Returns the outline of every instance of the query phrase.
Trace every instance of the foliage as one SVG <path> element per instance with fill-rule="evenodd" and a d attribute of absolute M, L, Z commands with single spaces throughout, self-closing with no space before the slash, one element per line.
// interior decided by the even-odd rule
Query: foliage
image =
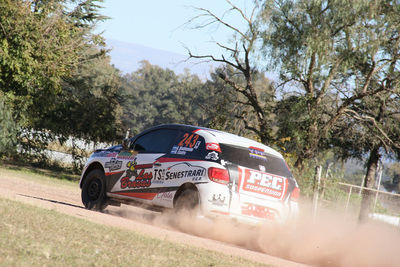
<path fill-rule="evenodd" d="M 393 11 L 388 8 L 392 4 L 385 5 L 385 1 L 371 2 L 362 0 L 349 2 L 343 1 L 283 1 L 263 1 L 265 5 L 264 11 L 259 15 L 264 25 L 264 51 L 271 59 L 271 67 L 278 67 L 282 84 L 283 101 L 287 102 L 296 98 L 301 101 L 293 107 L 293 111 L 301 112 L 300 119 L 304 122 L 300 127 L 296 121 L 293 125 L 293 116 L 285 110 L 277 112 L 284 115 L 279 117 L 279 124 L 285 127 L 280 131 L 289 130 L 289 134 L 295 134 L 294 144 L 287 146 L 298 155 L 296 167 L 301 167 L 304 161 L 315 157 L 319 150 L 323 150 L 330 146 L 332 131 L 338 133 L 342 130 L 348 130 L 340 125 L 340 121 L 345 116 L 348 109 L 365 98 L 374 98 L 377 94 L 390 90 L 387 86 L 374 86 L 372 77 L 378 77 L 388 71 L 392 62 L 396 62 L 396 55 L 381 60 L 390 43 L 394 44 L 392 39 L 396 39 L 394 33 L 396 21 L 392 15 Z M 389 24 L 387 28 L 383 28 L 384 22 Z M 284 103 L 281 107 L 285 108 Z"/>
<path fill-rule="evenodd" d="M 122 119 L 125 128 L 130 128 L 133 134 L 136 134 L 148 127 L 165 123 L 180 122 L 184 119 L 179 112 L 178 104 L 183 105 L 185 100 L 190 106 L 191 98 L 186 98 L 187 96 L 183 90 L 178 86 L 178 77 L 173 71 L 155 66 L 146 61 L 141 61 L 142 67 L 135 72 L 125 75 L 122 82 L 122 104 L 124 111 Z M 175 101 L 177 97 L 180 97 L 179 102 Z M 187 110 L 188 115 L 190 116 L 190 111 Z"/>
<path fill-rule="evenodd" d="M 229 98 L 222 87 L 221 90 L 225 92 L 222 95 L 217 93 L 220 87 L 213 81 L 202 82 L 196 75 L 192 75 L 188 72 L 181 75 L 176 75 L 172 70 L 166 69 L 153 65 L 146 61 L 141 61 L 142 66 L 138 70 L 130 74 L 124 75 L 121 89 L 123 112 L 123 123 L 125 128 L 131 128 L 133 134 L 137 134 L 144 129 L 159 124 L 174 123 L 189 124 L 203 126 L 217 126 L 218 116 L 225 116 L 225 107 L 221 105 L 221 102 Z"/>
<path fill-rule="evenodd" d="M 120 118 L 122 110 L 119 103 L 120 99 L 119 92 L 120 83 L 118 71 L 110 65 L 109 58 L 105 56 L 102 56 L 91 60 L 79 66 L 69 79 L 64 79 L 62 85 L 63 91 L 56 97 L 57 107 L 42 120 L 43 126 L 50 130 L 57 135 L 65 137 L 72 136 L 79 139 L 96 142 L 110 142 L 122 138 Z M 88 53 L 89 55 L 97 52 L 95 50 Z"/>
<path fill-rule="evenodd" d="M 19 126 L 18 141 L 25 158 L 39 157 L 39 161 L 47 160 L 43 152 L 49 142 L 57 139 L 62 142 L 71 136 L 97 142 L 114 140 L 120 137 L 120 109 L 118 101 L 119 73 L 110 65 L 109 58 L 105 56 L 104 41 L 100 35 L 93 33 L 95 23 L 107 18 L 97 13 L 100 7 L 97 0 L 57 0 L 15 1 L 8 0 L 0 2 L 0 90 L 13 113 L 13 118 Z"/>
<path fill-rule="evenodd" d="M 385 176 L 391 177 L 392 178 L 391 181 L 387 181 L 384 185 L 385 187 L 389 192 L 392 191 L 399 193 L 400 193 L 400 164 L 399 162 L 395 162 L 390 164 L 389 164 L 387 168 L 385 168 Z"/>
<path fill-rule="evenodd" d="M 22 121 L 24 126 L 33 127 L 43 118 L 43 111 L 47 111 L 56 105 L 54 98 L 61 90 L 60 82 L 63 76 L 67 76 L 80 60 L 80 49 L 86 45 L 83 35 L 83 31 L 70 23 L 63 11 L 64 6 L 61 1 L 13 1 L 7 0 L 1 2 L 0 7 L 1 28 L 0 35 L 1 44 L 0 49 L 0 83 L 1 89 L 13 103 L 18 121 Z"/>
<path fill-rule="evenodd" d="M 188 49 L 189 58 L 210 60 L 216 62 L 224 64 L 218 71 L 218 77 L 224 81 L 225 85 L 230 87 L 236 107 L 235 116 L 240 122 L 246 130 L 250 131 L 257 137 L 255 138 L 264 143 L 273 143 L 275 131 L 274 126 L 274 117 L 272 112 L 275 102 L 275 89 L 268 80 L 261 72 L 261 67 L 255 63 L 261 42 L 261 34 L 259 22 L 254 16 L 259 10 L 259 6 L 256 5 L 250 12 L 246 12 L 227 0 L 230 7 L 225 14 L 219 16 L 210 10 L 203 8 L 195 8 L 200 14 L 188 22 L 188 24 L 193 24 L 200 19 L 205 19 L 194 27 L 197 29 L 202 29 L 216 25 L 224 27 L 231 31 L 233 38 L 230 42 L 224 43 L 213 41 L 224 52 L 219 56 L 210 54 L 198 55 L 193 53 Z M 227 22 L 225 16 L 228 12 L 236 14 L 244 25 L 244 29 L 235 25 L 235 22 Z"/>
<path fill-rule="evenodd" d="M 5 101 L 2 93 L 0 91 L 0 149 L 0 156 L 5 155 L 16 154 L 16 145 L 18 130 L 18 124 L 14 121 L 10 107 Z"/>

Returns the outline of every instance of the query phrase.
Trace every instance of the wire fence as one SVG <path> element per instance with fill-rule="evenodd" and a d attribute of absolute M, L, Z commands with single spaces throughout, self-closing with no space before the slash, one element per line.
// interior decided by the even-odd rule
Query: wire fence
<path fill-rule="evenodd" d="M 317 217 L 320 209 L 325 207 L 339 211 L 348 217 L 352 217 L 354 219 L 358 219 L 360 212 L 362 199 L 367 194 L 369 194 L 369 200 L 368 217 L 372 219 L 379 220 L 400 227 L 400 194 L 389 192 L 382 190 L 379 183 L 377 184 L 377 188 L 368 188 L 356 185 L 340 182 L 327 182 L 328 179 L 321 179 L 321 169 L 316 168 L 314 183 L 314 192 L 312 210 L 313 208 L 313 218 Z"/>

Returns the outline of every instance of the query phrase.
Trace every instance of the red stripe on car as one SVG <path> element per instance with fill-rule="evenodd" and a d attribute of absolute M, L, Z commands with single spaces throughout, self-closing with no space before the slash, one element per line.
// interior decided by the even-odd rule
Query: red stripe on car
<path fill-rule="evenodd" d="M 229 212 L 220 211 L 216 210 L 211 210 L 211 212 L 212 212 L 224 215 L 229 215 Z"/>
<path fill-rule="evenodd" d="M 115 172 L 106 172 L 105 175 L 108 176 L 112 175 L 117 174 L 123 173 L 125 171 L 119 171 Z"/>
<path fill-rule="evenodd" d="M 153 166 L 153 164 L 138 164 L 140 165 L 136 165 L 135 168 L 136 169 L 145 169 L 152 168 Z"/>
<path fill-rule="evenodd" d="M 132 197 L 144 199 L 149 200 L 155 199 L 154 198 L 157 194 L 158 193 L 148 192 L 117 192 L 113 194 L 117 194 Z"/>
<path fill-rule="evenodd" d="M 169 162 L 176 162 L 193 161 L 201 161 L 203 160 L 194 159 L 178 158 L 160 158 L 155 161 L 162 163 Z"/>

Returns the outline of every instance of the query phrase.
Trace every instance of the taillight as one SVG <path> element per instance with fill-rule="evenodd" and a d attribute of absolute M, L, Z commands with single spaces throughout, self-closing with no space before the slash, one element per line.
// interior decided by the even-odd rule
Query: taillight
<path fill-rule="evenodd" d="M 292 192 L 291 195 L 291 200 L 295 201 L 299 201 L 298 200 L 300 196 L 300 191 L 299 187 L 295 187 Z"/>
<path fill-rule="evenodd" d="M 229 182 L 229 174 L 227 170 L 218 168 L 210 167 L 208 170 L 208 175 L 211 181 L 222 184 L 228 184 Z"/>

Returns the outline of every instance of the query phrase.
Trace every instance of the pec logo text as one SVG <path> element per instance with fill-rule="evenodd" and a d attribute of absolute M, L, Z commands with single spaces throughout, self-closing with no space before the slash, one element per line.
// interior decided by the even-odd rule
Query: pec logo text
<path fill-rule="evenodd" d="M 284 182 L 282 177 L 273 176 L 269 174 L 251 171 L 250 172 L 250 176 L 246 183 L 249 183 L 254 184 L 265 187 L 280 191 L 282 188 L 283 182 Z"/>

